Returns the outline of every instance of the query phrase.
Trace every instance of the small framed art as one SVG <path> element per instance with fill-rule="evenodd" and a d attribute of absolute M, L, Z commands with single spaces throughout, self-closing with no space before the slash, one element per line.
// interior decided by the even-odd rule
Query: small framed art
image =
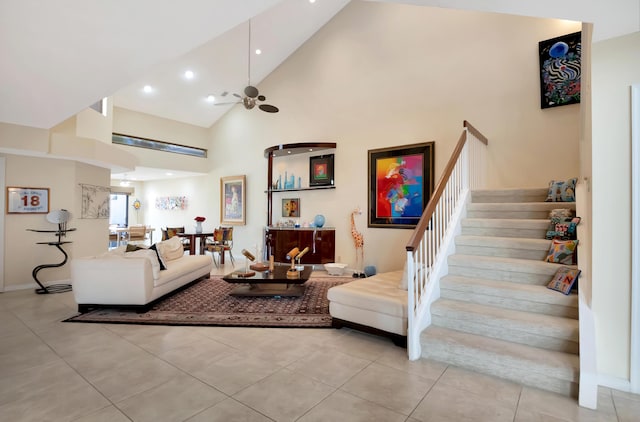
<path fill-rule="evenodd" d="M 221 223 L 233 225 L 245 225 L 246 199 L 246 176 L 241 176 L 234 176 L 222 177 L 220 181 L 220 189 Z"/>
<path fill-rule="evenodd" d="M 14 187 L 7 187 L 6 198 L 7 210 L 7 214 L 24 214 L 33 213 L 45 214 L 49 212 L 49 188 Z"/>
<path fill-rule="evenodd" d="M 300 218 L 300 198 L 288 198 L 286 199 L 282 199 L 282 217 L 291 217 Z"/>
<path fill-rule="evenodd" d="M 334 154 L 310 157 L 310 169 L 309 186 L 330 186 L 334 185 Z"/>

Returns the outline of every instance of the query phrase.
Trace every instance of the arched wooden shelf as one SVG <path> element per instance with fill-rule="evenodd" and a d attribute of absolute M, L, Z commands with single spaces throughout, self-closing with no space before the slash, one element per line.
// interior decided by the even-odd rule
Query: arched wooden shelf
<path fill-rule="evenodd" d="M 273 177 L 273 161 L 274 157 L 283 157 L 291 155 L 314 152 L 330 149 L 335 149 L 337 144 L 334 142 L 305 142 L 301 143 L 282 144 L 270 147 L 264 150 L 264 155 L 268 160 L 267 189 L 267 205 L 268 209 L 267 216 L 267 225 L 269 228 L 272 224 L 272 213 L 273 201 L 272 196 L 273 192 L 297 191 L 306 190 L 318 190 L 335 188 L 335 186 L 301 188 L 297 189 L 273 189 L 272 183 Z"/>

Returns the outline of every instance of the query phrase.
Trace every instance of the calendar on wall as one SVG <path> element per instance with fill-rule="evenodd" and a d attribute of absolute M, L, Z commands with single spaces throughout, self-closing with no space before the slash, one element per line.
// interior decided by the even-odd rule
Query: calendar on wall
<path fill-rule="evenodd" d="M 7 214 L 41 213 L 45 214 L 49 212 L 49 188 L 12 187 L 7 187 L 6 201 L 7 207 Z"/>

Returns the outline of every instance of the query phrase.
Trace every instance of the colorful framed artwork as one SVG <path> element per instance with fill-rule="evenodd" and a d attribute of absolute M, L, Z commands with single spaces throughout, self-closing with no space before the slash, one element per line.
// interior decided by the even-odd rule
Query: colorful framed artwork
<path fill-rule="evenodd" d="M 330 186 L 334 185 L 334 154 L 330 154 L 326 155 L 310 157 L 310 169 L 309 186 Z"/>
<path fill-rule="evenodd" d="M 541 109 L 579 103 L 580 103 L 581 81 L 581 32 L 574 33 L 539 42 L 540 83 L 541 87 Z"/>
<path fill-rule="evenodd" d="M 286 199 L 282 199 L 282 217 L 289 217 L 300 218 L 300 198 L 288 198 Z"/>
<path fill-rule="evenodd" d="M 246 176 L 242 175 L 240 176 L 234 176 L 222 177 L 220 180 L 220 207 L 221 223 L 232 225 L 245 225 L 246 199 Z"/>
<path fill-rule="evenodd" d="M 14 187 L 7 187 L 6 196 L 6 210 L 7 214 L 45 214 L 49 212 L 49 188 Z"/>
<path fill-rule="evenodd" d="M 418 222 L 428 202 L 434 187 L 434 141 L 388 148 L 368 150 L 368 203 L 369 207 L 368 226 L 383 228 L 414 228 Z"/>

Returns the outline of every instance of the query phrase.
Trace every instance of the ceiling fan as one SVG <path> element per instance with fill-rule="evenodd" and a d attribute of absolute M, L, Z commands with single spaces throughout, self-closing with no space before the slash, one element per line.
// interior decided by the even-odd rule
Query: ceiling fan
<path fill-rule="evenodd" d="M 231 94 L 239 99 L 239 101 L 218 103 L 214 105 L 225 105 L 242 103 L 246 109 L 250 110 L 257 106 L 261 110 L 270 113 L 276 113 L 280 110 L 275 105 L 260 103 L 266 100 L 265 96 L 260 94 L 258 89 L 254 86 L 252 86 L 250 81 L 251 61 L 251 22 L 249 19 L 248 54 L 248 82 L 243 91 L 244 95 L 242 96 L 235 93 Z M 220 95 L 224 97 L 228 94 L 227 90 Z"/>

